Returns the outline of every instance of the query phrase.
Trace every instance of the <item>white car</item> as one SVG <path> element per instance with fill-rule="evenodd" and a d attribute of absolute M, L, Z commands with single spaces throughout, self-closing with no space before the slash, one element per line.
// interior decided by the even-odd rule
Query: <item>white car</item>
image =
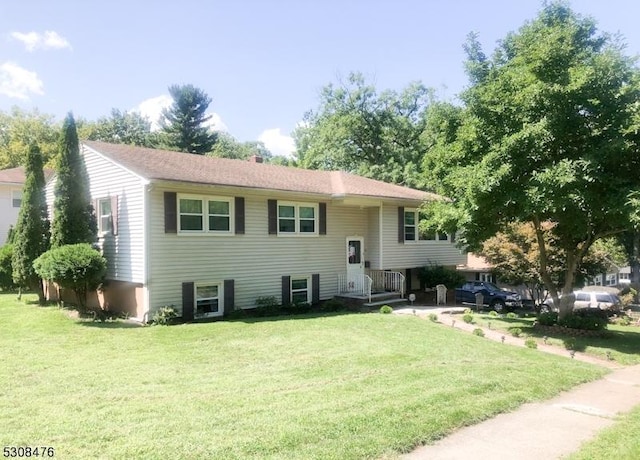
<path fill-rule="evenodd" d="M 621 302 L 617 295 L 603 291 L 574 291 L 575 298 L 574 309 L 589 308 L 605 310 L 612 312 L 619 312 L 621 309 Z M 553 298 L 548 298 L 541 307 L 542 311 L 550 311 L 557 310 L 553 304 Z"/>

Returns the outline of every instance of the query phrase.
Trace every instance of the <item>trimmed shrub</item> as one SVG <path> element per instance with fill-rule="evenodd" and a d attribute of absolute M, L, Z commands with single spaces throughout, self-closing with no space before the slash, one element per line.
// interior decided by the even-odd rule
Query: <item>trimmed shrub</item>
<path fill-rule="evenodd" d="M 538 344 L 537 344 L 536 340 L 532 337 L 527 337 L 529 338 L 525 339 L 525 346 L 531 349 L 537 349 Z"/>
<path fill-rule="evenodd" d="M 387 305 L 383 305 L 380 309 L 379 312 L 382 314 L 389 314 L 393 312 L 393 308 L 391 306 Z"/>
<path fill-rule="evenodd" d="M 0 249 L 0 290 L 5 291 L 14 291 L 17 287 L 14 283 L 12 274 L 13 272 L 12 266 L 13 248 L 12 244 L 4 244 Z"/>
<path fill-rule="evenodd" d="M 517 319 L 518 317 L 519 316 L 515 313 L 513 312 L 509 312 L 506 314 L 506 318 L 511 319 Z"/>
<path fill-rule="evenodd" d="M 345 303 L 337 299 L 330 299 L 320 304 L 319 311 L 328 312 L 333 312 L 346 310 L 346 306 Z"/>
<path fill-rule="evenodd" d="M 274 296 L 263 296 L 257 298 L 255 302 L 256 308 L 251 311 L 251 313 L 257 316 L 273 316 L 278 315 L 281 311 L 281 307 L 276 297 Z"/>
<path fill-rule="evenodd" d="M 494 310 L 492 310 L 489 312 L 489 316 L 493 317 L 497 317 L 500 315 Z"/>
<path fill-rule="evenodd" d="M 431 320 L 433 322 L 437 322 L 438 320 L 438 315 L 435 313 L 430 313 L 428 316 L 429 320 Z"/>
<path fill-rule="evenodd" d="M 564 339 L 563 340 L 563 344 L 566 350 L 575 350 L 576 344 L 576 338 L 574 337 L 568 337 Z"/>
<path fill-rule="evenodd" d="M 558 325 L 573 329 L 592 330 L 599 331 L 607 328 L 608 320 L 608 314 L 606 310 L 603 310 L 591 308 L 584 308 L 575 310 L 564 318 L 558 321 Z"/>
<path fill-rule="evenodd" d="M 510 331 L 512 335 L 512 336 L 516 337 L 520 337 L 522 334 L 522 329 L 517 327 L 515 328 L 511 328 Z"/>
<path fill-rule="evenodd" d="M 476 328 L 473 330 L 473 334 L 480 337 L 484 337 L 485 336 L 484 331 L 480 328 Z"/>
<path fill-rule="evenodd" d="M 545 312 L 539 314 L 537 320 L 540 325 L 547 326 L 552 326 L 558 323 L 558 313 L 556 312 Z"/>
<path fill-rule="evenodd" d="M 156 311 L 152 319 L 152 325 L 161 325 L 166 326 L 172 324 L 178 316 L 177 312 L 173 306 L 165 306 Z"/>
<path fill-rule="evenodd" d="M 463 316 L 463 321 L 466 323 L 471 324 L 473 321 L 473 315 L 470 313 L 465 313 Z"/>
<path fill-rule="evenodd" d="M 52 281 L 64 288 L 72 290 L 76 294 L 80 309 L 84 310 L 87 293 L 99 287 L 106 272 L 106 259 L 96 250 L 86 243 L 66 245 L 47 251 L 34 261 L 34 267 L 37 274 L 45 280 Z"/>

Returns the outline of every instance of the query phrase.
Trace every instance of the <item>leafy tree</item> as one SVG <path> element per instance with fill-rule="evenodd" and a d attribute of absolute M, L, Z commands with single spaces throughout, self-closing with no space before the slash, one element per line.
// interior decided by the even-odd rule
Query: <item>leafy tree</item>
<path fill-rule="evenodd" d="M 639 74 L 633 60 L 623 55 L 621 44 L 609 36 L 598 33 L 594 21 L 577 15 L 564 3 L 553 2 L 545 5 L 538 16 L 504 39 L 490 59 L 485 57 L 473 35 L 466 46 L 468 56 L 467 67 L 471 85 L 461 96 L 466 108 L 448 155 L 425 156 L 424 168 L 426 180 L 434 180 L 433 171 L 443 176 L 438 191 L 455 199 L 427 206 L 430 224 L 443 229 L 464 228 L 466 242 L 472 250 L 512 222 L 529 222 L 535 230 L 540 257 L 540 274 L 552 297 L 557 301 L 560 292 L 571 293 L 583 260 L 596 240 L 630 229 L 630 218 L 635 208 L 628 195 L 640 189 L 640 174 L 629 174 L 640 167 L 638 118 Z M 549 268 L 549 247 L 544 238 L 544 225 L 552 222 L 556 245 L 563 253 L 563 287 L 558 291 Z M 569 313 L 573 305 L 561 304 L 561 317 Z"/>
<path fill-rule="evenodd" d="M 169 87 L 169 92 L 174 101 L 169 108 L 163 109 L 160 124 L 166 136 L 166 141 L 169 147 L 184 152 L 199 154 L 203 154 L 211 151 L 216 141 L 217 135 L 205 123 L 211 119 L 211 115 L 206 115 L 206 111 L 211 102 L 211 98 L 202 90 L 191 85 L 173 85 Z"/>
<path fill-rule="evenodd" d="M 47 251 L 34 261 L 34 267 L 37 274 L 44 279 L 55 282 L 63 288 L 70 289 L 75 293 L 81 310 L 85 309 L 87 293 L 98 288 L 104 277 L 107 267 L 105 258 L 96 250 L 86 243 L 81 243 L 61 246 Z"/>
<path fill-rule="evenodd" d="M 253 155 L 257 155 L 263 158 L 266 163 L 273 157 L 272 153 L 267 149 L 263 142 L 258 141 L 240 142 L 228 133 L 224 132 L 218 133 L 216 142 L 211 151 L 207 155 L 215 157 L 234 159 L 248 159 Z"/>
<path fill-rule="evenodd" d="M 36 143 L 40 146 L 44 163 L 52 166 L 58 151 L 57 147 L 58 127 L 54 120 L 53 116 L 39 113 L 37 109 L 28 112 L 14 106 L 9 113 L 0 112 L 0 169 L 15 167 L 25 164 L 31 144 Z"/>
<path fill-rule="evenodd" d="M 535 229 L 530 223 L 513 223 L 506 226 L 504 230 L 483 242 L 480 253 L 493 267 L 495 273 L 501 281 L 511 285 L 524 285 L 529 292 L 531 298 L 543 301 L 546 297 L 546 289 L 541 275 L 539 246 Z M 576 274 L 576 283 L 583 283 L 601 273 L 612 264 L 624 264 L 624 251 L 614 238 L 604 238 L 595 242 L 585 256 L 579 270 Z M 564 252 L 557 243 L 557 239 L 553 231 L 553 225 L 547 222 L 542 227 L 544 240 L 547 250 L 547 271 L 555 286 L 559 287 L 564 284 L 564 263 L 566 259 Z"/>
<path fill-rule="evenodd" d="M 39 301 L 42 305 L 45 300 L 41 278 L 37 274 L 33 267 L 33 261 L 48 249 L 49 241 L 49 225 L 44 187 L 45 181 L 41 151 L 37 145 L 33 143 L 28 156 L 25 171 L 26 178 L 23 193 L 23 198 L 13 237 L 13 253 L 12 260 L 13 280 L 19 286 L 29 288 L 38 294 Z"/>
<path fill-rule="evenodd" d="M 420 137 L 425 125 L 425 111 L 431 99 L 431 91 L 418 83 L 411 84 L 399 94 L 390 90 L 379 94 L 374 87 L 367 84 L 361 74 L 352 73 L 347 82 L 338 86 L 331 84 L 322 89 L 320 107 L 315 111 L 310 111 L 305 115 L 304 122 L 294 133 L 296 148 L 301 166 L 309 169 L 342 170 L 393 183 L 411 186 L 419 186 L 421 160 L 424 150 Z"/>
<path fill-rule="evenodd" d="M 137 112 L 123 112 L 114 108 L 109 116 L 100 118 L 94 122 L 78 123 L 78 134 L 83 139 L 125 144 L 147 147 L 155 147 L 159 141 L 157 133 L 152 132 L 151 127 L 151 123 L 148 118 L 143 116 Z"/>
<path fill-rule="evenodd" d="M 54 248 L 69 244 L 73 244 L 86 242 L 91 243 L 97 239 L 97 223 L 90 197 L 88 180 L 83 160 L 80 156 L 77 132 L 73 116 L 70 112 L 64 120 L 62 133 L 60 139 L 60 150 L 54 194 L 52 231 L 51 232 L 51 246 Z"/>

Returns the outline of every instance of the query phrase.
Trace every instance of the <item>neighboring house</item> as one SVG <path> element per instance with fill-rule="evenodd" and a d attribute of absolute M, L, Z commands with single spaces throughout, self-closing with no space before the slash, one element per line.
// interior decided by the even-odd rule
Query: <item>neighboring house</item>
<path fill-rule="evenodd" d="M 630 276 L 631 274 L 631 266 L 618 267 L 612 263 L 608 268 L 607 273 L 596 275 L 590 283 L 596 286 L 614 286 L 630 284 L 631 280 Z"/>
<path fill-rule="evenodd" d="M 23 167 L 19 167 L 2 170 L 0 170 L 0 246 L 5 244 L 8 235 L 9 227 L 15 226 L 22 200 L 22 191 L 25 180 L 25 171 Z"/>
<path fill-rule="evenodd" d="M 336 171 L 318 171 L 263 164 L 259 158 L 249 162 L 90 141 L 81 145 L 100 230 L 99 243 L 108 261 L 108 278 L 103 291 L 90 301 L 112 309 L 126 309 L 135 318 L 146 321 L 162 306 L 175 306 L 185 319 L 220 316 L 231 310 L 256 307 L 256 298 L 273 296 L 281 303 L 316 302 L 346 292 L 362 292 L 371 284 L 403 290 L 410 289 L 418 268 L 433 262 L 454 267 L 466 258 L 446 236 L 422 240 L 417 224 L 418 208 L 423 201 L 441 199 L 437 195 Z M 47 184 L 48 202 L 53 202 L 54 179 Z"/>
<path fill-rule="evenodd" d="M 482 281 L 496 283 L 496 278 L 492 271 L 492 265 L 482 257 L 472 253 L 467 253 L 465 263 L 459 265 L 455 268 L 461 273 L 462 273 L 467 281 Z"/>

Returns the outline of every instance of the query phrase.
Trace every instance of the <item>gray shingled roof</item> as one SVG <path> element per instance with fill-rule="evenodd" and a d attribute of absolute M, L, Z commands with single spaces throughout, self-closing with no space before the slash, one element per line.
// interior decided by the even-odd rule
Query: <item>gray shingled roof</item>
<path fill-rule="evenodd" d="M 352 196 L 375 197 L 405 200 L 433 200 L 442 199 L 438 195 L 387 183 L 339 171 L 325 171 L 311 170 L 239 160 L 216 158 L 199 155 L 94 141 L 83 141 L 82 144 L 148 180 L 161 180 L 212 185 L 220 185 L 321 194 L 331 196 Z"/>

